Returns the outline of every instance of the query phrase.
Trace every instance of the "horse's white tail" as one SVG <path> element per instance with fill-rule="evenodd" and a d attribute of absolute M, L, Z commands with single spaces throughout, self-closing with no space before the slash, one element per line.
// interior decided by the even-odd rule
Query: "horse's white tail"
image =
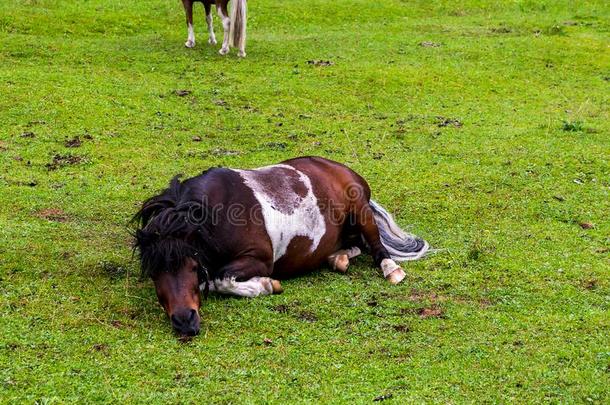
<path fill-rule="evenodd" d="M 230 23 L 230 32 L 229 36 L 230 40 L 230 46 L 235 47 L 241 50 L 245 49 L 246 38 L 247 6 L 246 0 L 233 0 L 233 6 L 231 10 Z"/>
<path fill-rule="evenodd" d="M 413 235 L 407 233 L 398 226 L 391 215 L 380 205 L 371 199 L 369 203 L 373 211 L 375 220 L 379 229 L 380 238 L 382 243 L 387 250 L 393 260 L 400 261 L 416 260 L 421 258 L 426 255 L 430 248 L 427 242 Z"/>

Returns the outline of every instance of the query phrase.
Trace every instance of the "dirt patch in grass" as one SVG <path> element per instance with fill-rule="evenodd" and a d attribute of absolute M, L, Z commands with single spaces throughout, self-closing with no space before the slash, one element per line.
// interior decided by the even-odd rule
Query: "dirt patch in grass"
<path fill-rule="evenodd" d="M 65 147 L 70 148 L 76 148 L 81 146 L 82 144 L 82 142 L 79 136 L 77 136 L 73 138 L 65 141 L 64 144 Z"/>
<path fill-rule="evenodd" d="M 38 183 L 36 180 L 30 180 L 32 181 L 20 182 L 15 183 L 20 186 L 35 187 L 39 184 Z"/>
<path fill-rule="evenodd" d="M 588 222 L 579 222 L 579 226 L 583 229 L 587 230 L 589 229 L 593 229 L 594 227 L 594 225 L 592 223 Z"/>
<path fill-rule="evenodd" d="M 412 289 L 407 299 L 412 302 L 423 303 L 430 303 L 434 308 L 439 306 L 436 304 L 447 302 L 469 305 L 477 305 L 482 308 L 486 308 L 493 305 L 493 302 L 487 298 L 483 298 L 459 296 L 446 296 L 433 291 L 425 291 L 414 289 Z"/>
<path fill-rule="evenodd" d="M 40 218 L 43 219 L 54 222 L 61 222 L 61 223 L 69 221 L 69 216 L 64 212 L 60 209 L 56 208 L 47 208 L 37 212 L 35 215 Z"/>
<path fill-rule="evenodd" d="M 56 170 L 63 167 L 67 166 L 80 164 L 86 162 L 86 158 L 76 155 L 67 155 L 57 154 L 53 156 L 53 157 L 51 162 L 46 164 L 47 169 L 50 171 Z"/>
<path fill-rule="evenodd" d="M 285 150 L 288 146 L 288 144 L 284 142 L 269 142 L 265 144 L 264 143 L 263 148 L 265 150 Z"/>
<path fill-rule="evenodd" d="M 507 34 L 513 32 L 513 31 L 511 28 L 507 27 L 494 27 L 489 30 L 493 33 L 500 34 Z"/>
<path fill-rule="evenodd" d="M 94 344 L 91 349 L 91 351 L 96 352 L 100 352 L 106 354 L 108 353 L 109 347 L 107 344 L 101 343 L 99 344 Z"/>
<path fill-rule="evenodd" d="M 309 60 L 308 59 L 307 64 L 315 66 L 321 66 L 323 67 L 335 65 L 333 64 L 335 63 L 329 60 Z"/>
<path fill-rule="evenodd" d="M 423 291 L 415 289 L 412 289 L 408 297 L 409 301 L 416 302 L 429 302 L 431 303 L 444 302 L 452 300 L 458 302 L 462 302 L 465 300 L 458 298 L 451 298 L 437 293 L 433 291 Z"/>
<path fill-rule="evenodd" d="M 275 312 L 282 313 L 289 313 L 290 311 L 290 307 L 287 305 L 281 304 L 272 308 Z"/>
<path fill-rule="evenodd" d="M 438 127 L 447 127 L 451 126 L 454 127 L 459 128 L 463 126 L 462 122 L 457 119 L 453 118 L 449 118 L 441 116 L 437 116 L 436 119 L 436 123 Z"/>
<path fill-rule="evenodd" d="M 183 89 L 179 90 L 175 90 L 175 92 L 174 92 L 177 96 L 182 97 L 189 96 L 187 95 L 191 94 L 191 90 Z"/>
<path fill-rule="evenodd" d="M 392 398 L 393 396 L 393 394 L 391 393 L 387 393 L 385 394 L 384 394 L 374 398 L 373 401 L 374 402 L 379 402 L 387 400 Z"/>
<path fill-rule="evenodd" d="M 444 312 L 440 307 L 436 306 L 431 306 L 433 307 L 429 307 L 419 308 L 417 311 L 418 315 L 423 319 L 432 318 L 444 318 Z"/>
<path fill-rule="evenodd" d="M 396 332 L 404 333 L 408 333 L 411 332 L 411 328 L 409 326 L 405 325 L 394 325 L 393 328 Z"/>
<path fill-rule="evenodd" d="M 127 273 L 127 268 L 118 263 L 110 261 L 103 261 L 99 264 L 103 273 L 111 279 L 119 279 L 125 277 Z"/>
<path fill-rule="evenodd" d="M 119 320 L 111 320 L 110 323 L 111 326 L 118 329 L 122 329 L 126 327 L 126 325 L 122 322 Z"/>
<path fill-rule="evenodd" d="M 593 278 L 585 280 L 584 279 L 581 283 L 582 288 L 589 290 L 596 290 L 598 287 L 598 280 Z"/>
<path fill-rule="evenodd" d="M 431 302 L 444 301 L 445 297 L 440 296 L 434 292 L 428 292 L 412 289 L 409 295 L 408 299 L 414 302 L 429 301 Z"/>
<path fill-rule="evenodd" d="M 554 25 L 544 28 L 542 31 L 543 34 L 552 36 L 556 35 L 558 36 L 562 36 L 566 35 L 566 32 L 564 26 L 558 24 L 554 24 Z"/>
<path fill-rule="evenodd" d="M 399 312 L 403 315 L 407 315 L 411 316 L 416 315 L 422 319 L 435 318 L 445 318 L 445 314 L 443 309 L 437 304 L 433 304 L 414 308 L 402 308 Z"/>
<path fill-rule="evenodd" d="M 35 136 L 34 132 L 28 131 L 21 133 L 20 136 L 22 138 L 35 138 Z"/>
<path fill-rule="evenodd" d="M 433 48 L 440 47 L 441 45 L 442 44 L 430 41 L 424 41 L 418 44 L 422 47 L 431 48 Z"/>
<path fill-rule="evenodd" d="M 301 321 L 308 322 L 315 322 L 319 319 L 316 314 L 310 311 L 300 309 L 298 302 L 287 304 L 280 304 L 273 307 L 271 309 L 276 312 L 284 314 L 289 314 L 293 316 L 297 319 Z"/>
<path fill-rule="evenodd" d="M 318 319 L 316 315 L 312 312 L 308 311 L 300 311 L 297 316 L 297 319 L 307 322 L 316 322 Z"/>
<path fill-rule="evenodd" d="M 484 298 L 483 298 L 479 300 L 479 304 L 481 308 L 487 308 L 493 305 L 493 303 L 490 299 Z"/>

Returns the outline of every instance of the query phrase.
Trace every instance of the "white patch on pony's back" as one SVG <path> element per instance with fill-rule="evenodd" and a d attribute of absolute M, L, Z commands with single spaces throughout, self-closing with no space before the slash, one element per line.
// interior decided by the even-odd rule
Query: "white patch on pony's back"
<path fill-rule="evenodd" d="M 285 254 L 290 243 L 294 237 L 301 236 L 309 238 L 311 242 L 310 252 L 314 252 L 317 248 L 326 231 L 325 221 L 321 213 L 308 176 L 289 165 L 280 164 L 252 170 L 236 170 L 244 180 L 244 184 L 252 190 L 256 199 L 260 203 L 267 232 L 271 240 L 275 262 Z M 275 184 L 274 189 L 270 188 L 270 184 Z M 302 188 L 304 192 L 300 193 L 298 188 Z"/>

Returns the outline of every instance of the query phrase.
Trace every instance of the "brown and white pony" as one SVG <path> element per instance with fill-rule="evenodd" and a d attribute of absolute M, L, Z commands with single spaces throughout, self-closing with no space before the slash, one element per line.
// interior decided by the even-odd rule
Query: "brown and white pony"
<path fill-rule="evenodd" d="M 245 57 L 246 31 L 246 15 L 247 7 L 246 0 L 235 0 L 229 18 L 228 5 L 229 0 L 182 0 L 186 15 L 186 19 L 188 35 L 185 46 L 192 49 L 195 45 L 195 37 L 193 21 L 193 2 L 202 2 L 205 10 L 209 36 L 208 43 L 215 45 L 217 42 L 214 34 L 211 10 L 212 5 L 216 5 L 217 12 L 222 22 L 224 33 L 222 46 L 219 52 L 222 55 L 226 55 L 230 51 L 230 46 L 238 48 L 238 57 Z"/>
<path fill-rule="evenodd" d="M 200 291 L 252 297 L 282 292 L 279 280 L 312 271 L 327 262 L 335 271 L 346 272 L 351 258 L 367 250 L 388 281 L 393 284 L 399 283 L 406 275 L 396 261 L 415 260 L 423 256 L 429 249 L 427 242 L 401 231 L 388 212 L 370 198 L 370 188 L 362 177 L 342 164 L 318 157 L 302 157 L 285 161 L 279 164 L 251 170 L 213 168 L 182 182 L 176 176 L 166 190 L 144 202 L 136 217 L 140 223 L 136 234 L 136 246 L 139 251 L 143 274 L 153 279 L 159 302 L 167 313 L 175 330 L 182 335 L 196 335 L 200 328 Z"/>

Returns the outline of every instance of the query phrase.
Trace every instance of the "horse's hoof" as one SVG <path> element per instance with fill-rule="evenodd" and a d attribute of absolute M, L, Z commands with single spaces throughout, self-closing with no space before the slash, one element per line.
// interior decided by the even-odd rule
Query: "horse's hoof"
<path fill-rule="evenodd" d="M 191 40 L 187 40 L 185 43 L 185 47 L 189 48 L 193 48 L 195 45 L 195 41 Z"/>
<path fill-rule="evenodd" d="M 347 272 L 347 270 L 349 266 L 349 258 L 347 254 L 342 254 L 334 257 L 331 264 L 332 268 L 337 271 L 343 273 Z"/>
<path fill-rule="evenodd" d="M 273 294 L 281 294 L 283 291 L 283 289 L 279 280 L 272 279 L 271 282 Z"/>
<path fill-rule="evenodd" d="M 238 52 L 237 56 L 239 57 L 243 57 L 242 58 L 246 56 L 246 55 L 245 51 L 238 51 Z"/>
<path fill-rule="evenodd" d="M 219 50 L 219 54 L 224 56 L 225 55 L 229 53 L 229 48 L 222 48 Z"/>
<path fill-rule="evenodd" d="M 211 37 L 208 39 L 208 43 L 211 45 L 215 45 L 217 44 L 217 40 L 215 38 Z"/>
<path fill-rule="evenodd" d="M 386 276 L 386 280 L 388 280 L 391 284 L 395 285 L 399 283 L 405 278 L 406 274 L 403 270 L 402 268 L 398 267 L 388 275 Z"/>

